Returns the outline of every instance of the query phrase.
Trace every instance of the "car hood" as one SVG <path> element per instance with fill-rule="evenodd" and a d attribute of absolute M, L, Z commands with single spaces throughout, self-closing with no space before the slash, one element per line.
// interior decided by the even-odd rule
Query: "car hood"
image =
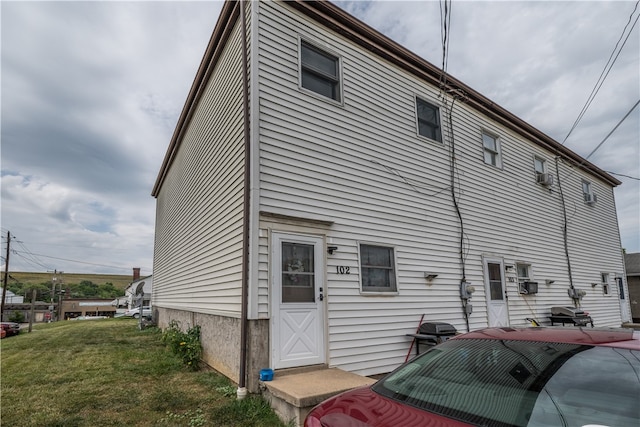
<path fill-rule="evenodd" d="M 461 427 L 470 425 L 398 402 L 380 395 L 371 390 L 370 385 L 343 393 L 322 403 L 312 410 L 309 416 L 315 417 L 321 421 L 323 426 L 332 427 Z"/>

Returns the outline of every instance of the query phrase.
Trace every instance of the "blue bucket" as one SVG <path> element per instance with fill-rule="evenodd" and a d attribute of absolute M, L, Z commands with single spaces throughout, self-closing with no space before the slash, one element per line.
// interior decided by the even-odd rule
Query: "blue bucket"
<path fill-rule="evenodd" d="M 271 381 L 273 380 L 274 372 L 272 369 L 267 369 L 269 368 L 265 369 L 261 369 L 260 372 L 260 381 Z"/>

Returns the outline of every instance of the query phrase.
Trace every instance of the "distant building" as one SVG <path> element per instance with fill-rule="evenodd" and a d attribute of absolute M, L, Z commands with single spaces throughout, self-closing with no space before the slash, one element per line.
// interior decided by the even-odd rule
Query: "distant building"
<path fill-rule="evenodd" d="M 82 298 L 74 298 L 72 299 L 66 299 L 62 300 L 60 308 L 60 320 L 67 320 L 81 317 L 93 317 L 98 316 L 115 317 L 116 309 L 112 304 L 112 299 Z"/>
<path fill-rule="evenodd" d="M 625 254 L 625 263 L 627 283 L 629 292 L 629 300 L 631 308 L 631 315 L 634 323 L 640 323 L 640 253 L 633 253 L 631 254 Z"/>
<path fill-rule="evenodd" d="M 22 296 L 17 295 L 12 292 L 8 290 L 6 291 L 5 300 L 5 304 L 20 304 L 24 303 L 24 297 Z M 4 289 L 0 287 L 0 296 Z"/>
<path fill-rule="evenodd" d="M 150 306 L 153 287 L 153 275 L 142 277 L 140 277 L 140 268 L 133 268 L 133 280 L 125 289 L 125 294 L 124 299 L 126 299 L 126 307 L 129 309 L 142 305 L 143 306 Z M 142 304 L 140 302 L 137 297 L 136 292 L 140 286 L 143 293 Z"/>

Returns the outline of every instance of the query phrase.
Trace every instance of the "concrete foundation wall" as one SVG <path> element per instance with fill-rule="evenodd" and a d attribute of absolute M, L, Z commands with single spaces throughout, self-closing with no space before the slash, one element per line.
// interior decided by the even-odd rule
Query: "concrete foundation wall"
<path fill-rule="evenodd" d="M 240 319 L 228 317 L 163 308 L 155 308 L 154 313 L 154 318 L 158 326 L 162 329 L 166 329 L 172 320 L 178 321 L 182 329 L 186 330 L 195 325 L 199 325 L 201 329 L 201 341 L 203 349 L 203 362 L 237 383 L 239 378 L 240 364 Z M 248 327 L 246 385 L 248 390 L 253 393 L 259 392 L 259 370 L 269 367 L 269 320 L 249 320 Z"/>

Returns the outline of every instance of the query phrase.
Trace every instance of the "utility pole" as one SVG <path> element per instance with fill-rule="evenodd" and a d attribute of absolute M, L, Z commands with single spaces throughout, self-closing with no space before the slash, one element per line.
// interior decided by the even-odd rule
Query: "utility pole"
<path fill-rule="evenodd" d="M 34 287 L 32 290 L 31 306 L 30 311 L 29 322 L 28 333 L 32 332 L 32 328 L 34 317 L 36 297 L 36 290 Z"/>
<path fill-rule="evenodd" d="M 52 285 L 50 297 L 49 316 L 50 316 L 49 321 L 49 322 L 53 322 L 54 306 L 55 294 L 57 278 L 57 270 L 53 271 L 52 281 Z"/>
<path fill-rule="evenodd" d="M 2 320 L 4 313 L 6 295 L 8 280 L 9 257 L 10 253 L 10 246 L 11 236 L 9 231 L 7 231 L 7 246 L 5 262 L 5 266 L 2 293 L 2 300 L 0 306 L 0 321 Z"/>

